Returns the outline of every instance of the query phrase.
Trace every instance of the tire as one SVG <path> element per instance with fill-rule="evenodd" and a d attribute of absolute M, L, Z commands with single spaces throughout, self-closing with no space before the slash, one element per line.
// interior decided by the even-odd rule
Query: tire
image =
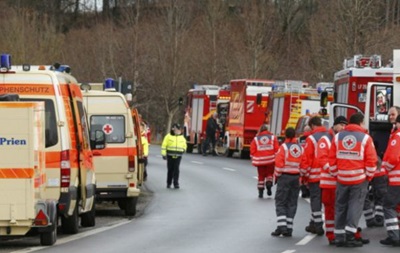
<path fill-rule="evenodd" d="M 44 232 L 40 234 L 40 244 L 43 246 L 50 246 L 55 244 L 57 240 L 57 236 L 58 218 L 55 214 L 52 223 L 52 230 L 49 232 Z"/>
<path fill-rule="evenodd" d="M 126 208 L 126 199 L 119 199 L 117 202 L 119 207 L 121 210 L 125 210 Z"/>
<path fill-rule="evenodd" d="M 81 226 L 84 227 L 94 227 L 96 223 L 96 218 L 95 220 L 96 214 L 95 203 L 93 203 L 91 210 L 89 212 L 81 214 Z"/>
<path fill-rule="evenodd" d="M 250 154 L 249 151 L 247 151 L 241 150 L 240 153 L 240 158 L 242 159 L 246 159 L 250 158 Z"/>
<path fill-rule="evenodd" d="M 227 157 L 232 157 L 234 152 L 234 150 L 228 149 L 227 152 Z"/>
<path fill-rule="evenodd" d="M 133 197 L 131 198 L 127 198 L 126 201 L 125 215 L 130 216 L 135 216 L 136 214 L 136 209 L 138 197 Z"/>
<path fill-rule="evenodd" d="M 189 153 L 193 153 L 193 144 L 187 144 L 187 148 L 186 152 Z"/>
<path fill-rule="evenodd" d="M 66 234 L 77 234 L 79 229 L 79 225 L 78 206 L 78 200 L 72 215 L 67 217 L 63 216 L 61 216 L 61 228 L 63 233 Z"/>

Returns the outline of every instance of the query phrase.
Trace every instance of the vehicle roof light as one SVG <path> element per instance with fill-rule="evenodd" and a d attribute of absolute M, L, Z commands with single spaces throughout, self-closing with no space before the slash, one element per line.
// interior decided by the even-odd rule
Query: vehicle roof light
<path fill-rule="evenodd" d="M 53 70 L 66 73 L 70 74 L 71 72 L 71 68 L 67 65 L 62 65 L 58 63 L 56 63 L 52 66 L 51 70 Z"/>
<path fill-rule="evenodd" d="M 2 54 L 1 57 L 1 61 L 0 59 L 1 63 L 0 64 L 1 72 L 5 72 L 9 70 L 10 68 L 11 70 L 11 55 L 7 54 Z"/>
<path fill-rule="evenodd" d="M 87 91 L 91 90 L 91 85 L 88 83 L 81 83 L 80 88 L 82 90 Z"/>
<path fill-rule="evenodd" d="M 107 78 L 104 83 L 104 90 L 107 91 L 116 91 L 114 83 L 114 80 L 111 78 Z"/>
<path fill-rule="evenodd" d="M 38 68 L 38 70 L 45 70 L 45 66 L 44 65 L 40 65 Z"/>

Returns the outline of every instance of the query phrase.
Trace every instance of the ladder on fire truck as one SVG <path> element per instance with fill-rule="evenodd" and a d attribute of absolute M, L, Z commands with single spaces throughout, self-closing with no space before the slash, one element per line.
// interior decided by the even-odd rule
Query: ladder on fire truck
<path fill-rule="evenodd" d="M 286 127 L 291 127 L 295 128 L 296 125 L 299 117 L 301 116 L 301 107 L 300 94 L 302 90 L 303 85 L 303 81 L 298 81 L 288 80 L 286 86 L 290 91 L 291 98 L 290 101 L 290 113 L 288 122 Z"/>

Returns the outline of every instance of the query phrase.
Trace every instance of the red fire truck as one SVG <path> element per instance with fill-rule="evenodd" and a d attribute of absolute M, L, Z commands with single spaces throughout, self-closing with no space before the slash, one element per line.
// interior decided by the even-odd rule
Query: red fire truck
<path fill-rule="evenodd" d="M 393 68 L 385 66 L 382 66 L 381 56 L 377 55 L 368 56 L 356 55 L 353 58 L 345 59 L 343 65 L 343 69 L 334 74 L 334 80 L 335 102 L 340 103 L 354 105 L 362 111 L 366 110 L 365 107 L 367 88 L 367 84 L 370 82 L 393 83 Z M 379 97 L 380 98 L 376 105 L 380 107 L 381 113 L 385 113 L 389 109 L 387 101 L 385 99 L 386 91 L 382 91 Z M 337 112 L 344 116 L 348 117 L 347 112 L 348 111 L 343 108 Z"/>
<path fill-rule="evenodd" d="M 228 150 L 227 151 L 227 156 L 232 156 L 234 152 L 239 152 L 241 158 L 245 158 L 249 157 L 250 143 L 255 136 L 260 126 L 265 122 L 268 99 L 268 94 L 272 89 L 274 81 L 270 80 L 246 79 L 240 79 L 236 80 L 231 80 L 230 84 L 231 86 L 231 94 L 229 108 L 229 119 L 226 124 L 227 128 L 224 137 L 226 141 Z M 256 101 L 257 94 L 262 94 L 262 99 L 261 104 L 257 104 Z"/>
<path fill-rule="evenodd" d="M 295 128 L 299 118 L 303 115 L 308 115 L 318 113 L 320 109 L 320 93 L 318 89 L 304 86 L 307 86 L 301 81 L 288 80 L 284 81 L 278 81 L 275 83 L 273 91 L 270 92 L 269 97 L 268 110 L 269 124 L 271 132 L 278 137 L 284 137 L 284 132 L 287 127 L 291 127 Z"/>
<path fill-rule="evenodd" d="M 187 152 L 192 153 L 194 148 L 197 148 L 199 154 L 202 152 L 201 146 L 204 139 L 205 141 L 205 132 L 206 128 L 207 120 L 210 116 L 216 110 L 218 93 L 220 87 L 216 85 L 195 85 L 194 88 L 189 90 L 187 94 L 184 124 L 184 135 L 187 141 Z"/>

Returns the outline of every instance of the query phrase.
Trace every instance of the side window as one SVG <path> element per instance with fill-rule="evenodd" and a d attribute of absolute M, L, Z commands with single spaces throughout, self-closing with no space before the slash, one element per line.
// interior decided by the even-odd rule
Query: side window
<path fill-rule="evenodd" d="M 87 149 L 89 148 L 89 128 L 87 122 L 87 118 L 82 102 L 78 101 L 77 100 L 77 104 L 79 113 L 80 120 L 81 122 L 83 141 L 84 148 Z"/>
<path fill-rule="evenodd" d="M 90 121 L 91 129 L 94 130 L 103 130 L 106 136 L 106 143 L 124 143 L 125 141 L 125 117 L 122 115 L 93 115 L 90 117 Z"/>
<path fill-rule="evenodd" d="M 55 108 L 53 100 L 49 99 L 36 99 L 26 98 L 22 98 L 19 100 L 23 101 L 42 102 L 42 100 L 45 104 L 45 148 L 50 147 L 56 145 L 58 142 L 58 130 L 56 118 Z"/>

